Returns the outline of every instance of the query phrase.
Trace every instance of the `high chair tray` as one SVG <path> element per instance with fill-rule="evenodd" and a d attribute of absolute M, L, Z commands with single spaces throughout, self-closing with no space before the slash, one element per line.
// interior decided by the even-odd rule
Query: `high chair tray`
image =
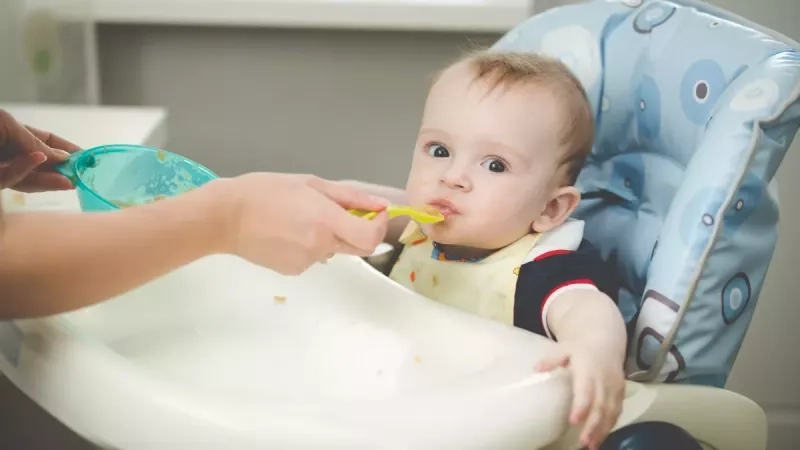
<path fill-rule="evenodd" d="M 369 449 L 495 449 L 576 448 L 576 430 L 566 424 L 571 398 L 568 373 L 536 374 L 532 367 L 554 344 L 550 340 L 436 304 L 395 284 L 357 257 L 338 256 L 298 277 L 284 277 L 231 256 L 207 257 L 108 302 L 56 317 L 0 323 L 0 369 L 21 390 L 68 427 L 99 445 L 124 449 L 172 449 L 190 444 L 192 448 Z M 647 420 L 664 420 L 681 425 L 695 436 L 725 444 L 721 449 L 758 450 L 765 436 L 752 432 L 738 436 L 728 430 L 731 423 L 751 423 L 756 431 L 764 413 L 750 401 L 720 389 L 673 386 L 652 386 L 630 383 L 620 426 Z"/>

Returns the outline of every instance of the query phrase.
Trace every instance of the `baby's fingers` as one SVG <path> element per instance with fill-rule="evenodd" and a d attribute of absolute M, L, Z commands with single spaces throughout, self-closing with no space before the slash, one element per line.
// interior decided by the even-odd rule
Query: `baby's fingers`
<path fill-rule="evenodd" d="M 573 373 L 573 397 L 572 408 L 570 416 L 570 422 L 574 425 L 584 421 L 589 413 L 590 409 L 594 400 L 595 390 L 595 386 L 591 377 L 579 372 L 580 373 Z"/>
<path fill-rule="evenodd" d="M 565 352 L 556 352 L 547 356 L 538 362 L 535 366 L 535 370 L 538 372 L 548 372 L 553 370 L 559 367 L 566 367 L 569 363 L 569 354 Z"/>
<path fill-rule="evenodd" d="M 624 382 L 617 385 L 608 386 L 611 388 L 605 390 L 605 401 L 602 408 L 603 414 L 603 421 L 598 425 L 596 433 L 594 436 L 595 441 L 598 446 L 602 444 L 608 436 L 611 431 L 616 425 L 621 412 L 625 394 L 625 387 Z"/>
<path fill-rule="evenodd" d="M 589 448 L 589 450 L 596 450 L 603 438 L 604 439 L 611 427 L 608 416 L 611 408 L 608 404 L 609 400 L 601 380 L 598 380 L 593 383 L 594 389 L 593 401 L 589 415 L 581 434 L 581 443 Z"/>

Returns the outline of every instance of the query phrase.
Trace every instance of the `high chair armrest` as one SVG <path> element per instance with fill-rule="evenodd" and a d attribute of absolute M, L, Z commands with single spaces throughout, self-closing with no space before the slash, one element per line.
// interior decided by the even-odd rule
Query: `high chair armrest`
<path fill-rule="evenodd" d="M 713 387 L 670 384 L 642 384 L 637 387 L 655 394 L 647 407 L 638 418 L 632 419 L 631 423 L 650 421 L 659 421 L 668 422 L 682 427 L 701 443 L 720 450 L 765 450 L 767 445 L 767 422 L 765 412 L 753 401 L 732 391 Z M 626 402 L 625 408 L 636 406 L 641 400 L 648 401 L 647 397 L 634 393 Z"/>
<path fill-rule="evenodd" d="M 687 385 L 627 382 L 625 398 L 622 411 L 614 430 L 645 422 L 665 422 L 678 426 L 688 433 L 706 449 L 723 450 L 766 450 L 767 440 L 767 424 L 765 412 L 753 401 L 732 391 L 711 387 Z M 547 447 L 546 450 L 575 450 L 580 448 L 578 437 L 581 427 L 569 427 L 565 435 L 555 443 Z"/>

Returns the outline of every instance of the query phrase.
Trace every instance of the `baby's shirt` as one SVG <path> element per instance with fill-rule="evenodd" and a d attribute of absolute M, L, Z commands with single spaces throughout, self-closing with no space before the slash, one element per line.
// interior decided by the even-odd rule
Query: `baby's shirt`
<path fill-rule="evenodd" d="M 613 271 L 602 259 L 599 254 L 583 237 L 584 221 L 569 220 L 550 232 L 530 234 L 480 260 L 451 260 L 443 253 L 438 245 L 423 234 L 416 223 L 411 222 L 400 239 L 404 247 L 390 274 L 390 278 L 416 292 L 431 299 L 486 318 L 522 328 L 554 339 L 547 326 L 546 319 L 547 310 L 562 293 L 577 289 L 600 290 L 616 301 L 616 285 Z"/>

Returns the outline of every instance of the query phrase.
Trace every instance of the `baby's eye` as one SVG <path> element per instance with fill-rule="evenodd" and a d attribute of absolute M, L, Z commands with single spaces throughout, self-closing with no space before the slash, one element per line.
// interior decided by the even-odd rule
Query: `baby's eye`
<path fill-rule="evenodd" d="M 444 158 L 449 157 L 449 151 L 443 146 L 439 144 L 429 144 L 427 147 L 427 151 L 429 155 L 439 158 Z"/>
<path fill-rule="evenodd" d="M 488 169 L 493 172 L 501 173 L 507 170 L 505 163 L 499 159 L 493 158 L 483 162 L 482 166 Z"/>

